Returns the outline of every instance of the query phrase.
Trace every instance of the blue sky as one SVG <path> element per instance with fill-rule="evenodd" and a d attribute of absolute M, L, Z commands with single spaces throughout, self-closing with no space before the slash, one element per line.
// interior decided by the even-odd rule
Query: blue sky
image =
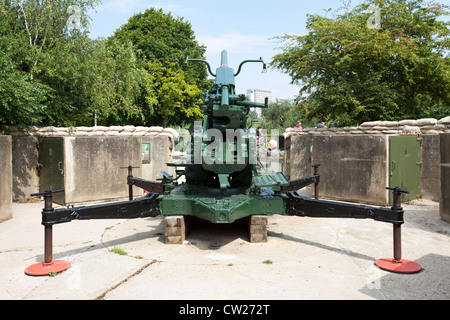
<path fill-rule="evenodd" d="M 175 17 L 183 17 L 184 21 L 190 22 L 198 43 L 206 46 L 206 59 L 210 64 L 213 71 L 220 66 L 220 53 L 223 49 L 227 50 L 229 66 L 236 70 L 240 62 L 247 59 L 258 59 L 262 56 L 266 63 L 270 62 L 275 54 L 281 52 L 277 48 L 280 44 L 273 37 L 289 34 L 305 34 L 305 29 L 307 14 L 318 14 L 325 15 L 324 9 L 332 8 L 336 9 L 342 6 L 342 0 L 317 0 L 313 1 L 273 0 L 227 0 L 223 1 L 211 0 L 192 0 L 188 1 L 168 0 L 163 1 L 151 0 L 102 0 L 102 4 L 88 14 L 91 18 L 91 38 L 107 37 L 113 34 L 115 30 L 127 22 L 130 17 L 151 7 L 162 8 L 165 13 L 169 12 Z M 295 98 L 299 87 L 290 84 L 290 77 L 276 70 L 268 70 L 266 74 L 261 73 L 262 67 L 260 63 L 249 63 L 244 66 L 240 74 L 236 79 L 236 90 L 238 94 L 245 93 L 247 89 L 260 89 L 272 91 L 273 99 Z M 352 0 L 352 8 L 362 1 Z"/>

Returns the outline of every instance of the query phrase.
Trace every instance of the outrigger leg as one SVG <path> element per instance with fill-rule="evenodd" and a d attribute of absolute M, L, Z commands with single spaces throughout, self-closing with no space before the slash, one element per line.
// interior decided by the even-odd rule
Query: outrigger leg
<path fill-rule="evenodd" d="M 298 216 L 322 218 L 351 218 L 362 219 L 369 218 L 377 221 L 393 223 L 393 236 L 394 258 L 382 259 L 376 260 L 375 264 L 382 269 L 393 272 L 400 273 L 415 273 L 421 271 L 422 268 L 417 262 L 401 259 L 401 226 L 404 222 L 403 216 L 404 212 L 401 206 L 401 193 L 409 193 L 397 187 L 395 188 L 386 188 L 394 191 L 394 202 L 392 208 L 364 206 L 323 200 L 313 199 L 299 195 L 296 191 L 289 191 L 285 193 L 288 197 L 286 204 L 286 214 Z"/>
<path fill-rule="evenodd" d="M 53 225 L 78 220 L 103 219 L 127 219 L 153 217 L 160 215 L 158 207 L 160 192 L 150 192 L 141 198 L 133 199 L 132 190 L 132 185 L 140 186 L 144 185 L 149 188 L 153 187 L 159 191 L 163 191 L 160 183 L 133 178 L 131 171 L 132 167 L 130 165 L 129 170 L 128 182 L 129 186 L 129 201 L 118 202 L 89 206 L 71 207 L 54 209 L 52 203 L 53 193 L 62 192 L 65 190 L 49 190 L 39 193 L 31 194 L 31 196 L 43 196 L 45 203 L 42 213 L 42 224 L 44 228 L 45 235 L 44 240 L 44 262 L 37 263 L 30 266 L 25 269 L 25 274 L 33 276 L 41 276 L 64 271 L 70 267 L 70 262 L 62 260 L 53 260 L 52 248 L 53 234 Z"/>

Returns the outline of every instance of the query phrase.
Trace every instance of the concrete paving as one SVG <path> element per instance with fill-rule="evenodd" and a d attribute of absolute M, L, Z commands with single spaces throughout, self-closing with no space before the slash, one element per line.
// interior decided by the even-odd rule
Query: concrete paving
<path fill-rule="evenodd" d="M 53 258 L 71 261 L 71 268 L 57 275 L 36 277 L 25 275 L 25 268 L 44 259 L 44 228 L 40 223 L 43 201 L 32 203 L 13 203 L 13 219 L 0 223 L 0 299 L 48 300 L 59 299 L 86 300 L 91 299 L 200 300 L 233 299 L 276 300 L 329 299 L 364 300 L 419 299 L 446 300 L 450 298 L 450 225 L 439 218 L 438 202 L 418 201 L 403 205 L 405 212 L 405 223 L 402 227 L 402 257 L 422 264 L 423 270 L 416 274 L 397 274 L 384 271 L 374 265 L 375 259 L 392 257 L 392 224 L 368 220 L 342 219 L 317 219 L 274 215 L 269 218 L 268 243 L 249 243 L 244 224 L 216 225 L 204 222 L 197 223 L 183 245 L 164 245 L 164 226 L 161 218 L 77 221 L 53 226 Z M 126 251 L 124 256 L 110 251 L 115 247 Z"/>

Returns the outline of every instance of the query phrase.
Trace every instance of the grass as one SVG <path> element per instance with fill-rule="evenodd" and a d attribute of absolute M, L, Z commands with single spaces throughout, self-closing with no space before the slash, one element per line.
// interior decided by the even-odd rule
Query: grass
<path fill-rule="evenodd" d="M 266 260 L 261 263 L 265 264 L 270 264 L 274 263 L 270 260 Z"/>
<path fill-rule="evenodd" d="M 124 250 L 120 248 L 115 246 L 116 247 L 114 247 L 108 251 L 121 255 L 127 255 L 128 253 Z"/>

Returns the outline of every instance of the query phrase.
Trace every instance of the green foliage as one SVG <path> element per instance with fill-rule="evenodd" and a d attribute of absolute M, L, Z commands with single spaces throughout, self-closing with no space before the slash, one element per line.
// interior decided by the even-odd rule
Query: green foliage
<path fill-rule="evenodd" d="M 286 35 L 278 38 L 284 43 L 282 53 L 275 56 L 271 65 L 291 75 L 292 82 L 301 85 L 298 103 L 306 119 L 310 120 L 325 117 L 330 119 L 339 118 L 342 125 L 350 125 L 376 119 L 385 120 L 395 120 L 420 117 L 425 115 L 437 118 L 444 115 L 450 104 L 450 60 L 448 53 L 450 46 L 448 39 L 450 22 L 439 21 L 439 17 L 448 14 L 448 6 L 437 4 L 428 4 L 423 0 L 401 0 L 393 1 L 373 0 L 359 5 L 351 11 L 341 15 L 337 15 L 332 19 L 316 15 L 308 16 L 307 26 L 308 34 L 301 36 Z M 367 11 L 370 5 L 377 5 L 380 9 L 381 29 L 368 28 L 367 21 L 373 13 Z"/>
<path fill-rule="evenodd" d="M 98 124 L 104 125 L 115 124 L 124 124 L 134 121 L 141 121 L 146 113 L 152 113 L 151 104 L 139 101 L 138 97 L 150 90 L 149 83 L 143 70 L 139 68 L 134 52 L 130 43 L 123 44 L 102 39 L 92 40 L 85 35 L 62 40 L 52 48 L 48 50 L 48 54 L 41 61 L 38 77 L 53 88 L 56 93 L 49 104 L 50 111 L 47 115 L 47 123 L 51 125 L 94 125 L 94 114 L 97 114 Z M 61 114 L 66 115 L 61 118 Z"/>
<path fill-rule="evenodd" d="M 146 117 L 146 122 L 165 126 L 181 123 L 185 121 L 191 122 L 202 116 L 200 108 L 202 101 L 201 92 L 210 87 L 206 77 L 206 69 L 204 65 L 198 64 L 191 64 L 187 69 L 184 64 L 187 57 L 203 59 L 205 48 L 199 45 L 195 39 L 190 23 L 183 21 L 183 18 L 174 18 L 170 13 L 166 14 L 160 9 L 151 8 L 142 13 L 133 15 L 127 23 L 117 30 L 112 38 L 120 42 L 131 41 L 142 66 L 146 70 L 148 77 L 152 83 L 152 96 L 145 98 L 151 100 L 156 112 L 150 117 Z"/>
<path fill-rule="evenodd" d="M 176 61 L 181 68 L 184 63 L 187 55 L 194 57 L 201 56 L 204 52 L 204 47 L 197 44 L 190 23 L 182 20 L 184 18 L 175 18 L 169 13 L 165 13 L 160 9 L 150 8 L 144 12 L 133 15 L 128 21 L 115 32 L 114 37 L 127 41 L 131 41 L 147 60 L 152 61 L 157 60 L 161 62 L 170 61 Z M 189 52 L 182 52 L 185 50 Z"/>
<path fill-rule="evenodd" d="M 31 125 L 75 126 L 80 125 L 93 125 L 95 116 L 98 125 L 175 125 L 201 118 L 201 92 L 207 87 L 206 68 L 197 66 L 184 70 L 185 57 L 202 58 L 205 50 L 196 41 L 189 23 L 158 10 L 151 9 L 134 16 L 110 38 L 93 40 L 88 37 L 89 18 L 86 12 L 98 4 L 100 0 L 7 0 L 0 3 L 0 127 L 13 126 L 25 127 Z M 74 17 L 79 20 L 79 29 L 70 27 L 69 20 Z M 80 9 L 79 15 L 68 9 L 74 5 Z"/>
<path fill-rule="evenodd" d="M 303 128 L 311 127 L 315 127 L 318 119 L 315 118 L 307 120 L 302 105 L 298 104 L 291 100 L 287 99 L 278 99 L 274 102 L 270 102 L 268 109 L 262 109 L 261 120 L 261 126 L 269 131 L 272 129 L 277 129 L 280 133 L 284 132 L 286 128 L 293 128 L 300 120 Z"/>
<path fill-rule="evenodd" d="M 69 7 L 75 5 L 80 9 L 79 16 L 80 27 L 85 30 L 89 25 L 88 17 L 85 13 L 101 1 L 98 0 L 7 0 L 2 5 L 1 11 L 9 13 L 8 18 L 13 30 L 18 34 L 9 34 L 13 38 L 18 35 L 19 42 L 16 42 L 18 46 L 17 51 L 21 52 L 23 61 L 23 71 L 29 72 L 32 79 L 35 69 L 42 56 L 46 54 L 46 49 L 52 46 L 71 33 L 78 33 L 78 30 L 69 30 L 67 23 L 68 19 L 73 15 L 73 12 L 68 11 Z"/>
<path fill-rule="evenodd" d="M 118 247 L 114 246 L 113 248 L 108 251 L 121 255 L 128 255 L 128 253 L 124 250 Z"/>
<path fill-rule="evenodd" d="M 91 103 L 93 107 L 98 113 L 99 123 L 106 125 L 118 124 L 123 125 L 131 123 L 136 124 L 142 124 L 148 115 L 153 113 L 154 95 L 152 92 L 151 83 L 144 69 L 140 67 L 131 42 L 121 43 L 111 39 L 107 40 L 97 40 L 97 44 L 95 52 L 98 56 L 93 61 L 102 61 L 102 64 L 96 64 L 97 70 L 92 80 L 92 88 Z"/>
<path fill-rule="evenodd" d="M 278 99 L 274 102 L 270 103 L 268 108 L 262 109 L 261 116 L 261 126 L 265 129 L 278 129 L 282 133 L 288 127 L 293 127 L 298 119 L 293 118 L 291 115 L 293 108 L 293 101 L 285 99 L 280 100 Z"/>
<path fill-rule="evenodd" d="M 7 46 L 0 44 L 0 132 L 2 131 L 1 127 L 8 125 L 18 127 L 24 127 L 32 125 L 37 125 L 41 124 L 42 116 L 46 110 L 45 101 L 46 94 L 50 92 L 50 88 L 34 80 L 30 80 L 28 74 L 17 70 L 16 65 L 4 50 Z"/>
<path fill-rule="evenodd" d="M 200 108 L 202 101 L 200 98 L 201 91 L 196 85 L 187 83 L 185 73 L 181 70 L 176 68 L 175 63 L 164 65 L 158 61 L 153 62 L 149 62 L 145 64 L 148 79 L 151 83 L 151 88 L 154 95 L 154 105 L 155 111 L 154 115 L 150 118 L 150 122 L 157 125 L 161 125 L 165 127 L 169 125 L 179 123 L 187 119 L 191 119 L 195 120 L 202 117 L 202 112 Z"/>

